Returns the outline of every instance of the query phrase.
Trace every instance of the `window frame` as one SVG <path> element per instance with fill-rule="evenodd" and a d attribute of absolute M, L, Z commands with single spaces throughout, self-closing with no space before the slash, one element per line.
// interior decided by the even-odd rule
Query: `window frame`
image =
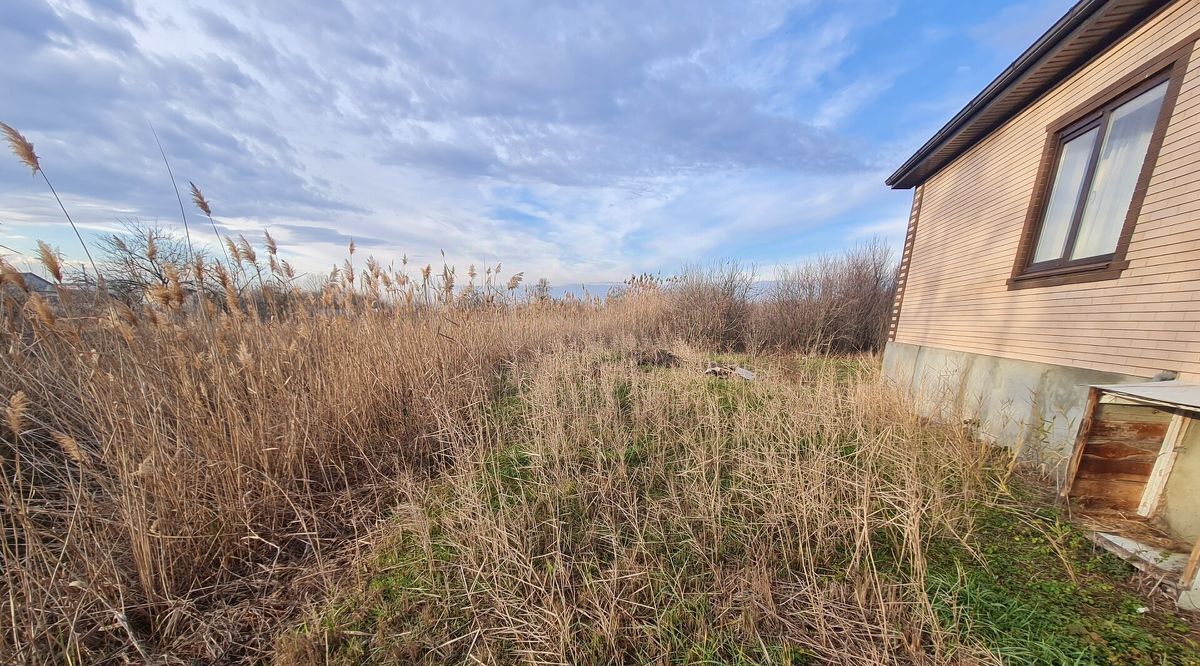
<path fill-rule="evenodd" d="M 1129 266 L 1125 256 L 1182 83 L 1194 42 L 1190 40 L 1153 59 L 1092 97 L 1047 127 L 1047 136 L 1038 173 L 1008 285 L 1009 289 L 1051 286 L 1117 278 Z M 1070 260 L 1070 251 L 1079 233 L 1085 203 L 1093 181 L 1111 113 L 1119 106 L 1165 82 L 1167 86 L 1133 194 L 1120 231 L 1115 249 L 1112 253 Z M 1034 263 L 1033 257 L 1041 231 L 1064 145 L 1094 128 L 1099 128 L 1064 243 L 1064 253 L 1058 258 Z"/>

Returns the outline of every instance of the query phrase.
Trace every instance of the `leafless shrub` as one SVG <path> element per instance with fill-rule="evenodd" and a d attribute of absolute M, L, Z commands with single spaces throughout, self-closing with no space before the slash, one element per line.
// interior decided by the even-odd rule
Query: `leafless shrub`
<path fill-rule="evenodd" d="M 195 292 L 198 288 L 187 242 L 171 229 L 158 224 L 131 219 L 123 222 L 123 230 L 99 237 L 96 242 L 99 269 L 111 293 L 129 304 L 141 304 L 154 289 L 168 286 L 170 270 L 181 276 L 182 285 L 189 292 Z M 207 254 L 200 252 L 200 261 L 208 261 Z"/>
<path fill-rule="evenodd" d="M 697 264 L 686 265 L 678 274 L 668 280 L 665 292 L 673 328 L 678 335 L 691 342 L 727 349 L 743 349 L 747 341 L 748 325 L 752 308 L 750 300 L 755 281 L 754 269 L 735 261 L 725 261 L 707 265 Z"/>
<path fill-rule="evenodd" d="M 895 290 L 895 264 L 890 248 L 880 240 L 873 240 L 838 255 L 826 255 L 796 267 L 780 267 L 774 281 L 755 309 L 752 336 L 758 348 L 790 349 L 816 353 L 854 353 L 881 349 L 885 341 Z"/>

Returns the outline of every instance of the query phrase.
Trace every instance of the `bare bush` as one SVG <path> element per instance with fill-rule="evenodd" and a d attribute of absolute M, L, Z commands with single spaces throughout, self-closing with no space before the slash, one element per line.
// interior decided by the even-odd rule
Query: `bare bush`
<path fill-rule="evenodd" d="M 839 255 L 825 255 L 800 266 L 780 268 L 773 284 L 756 307 L 752 336 L 758 348 L 803 350 L 812 353 L 854 353 L 881 349 L 884 343 L 895 292 L 895 265 L 891 249 L 880 240 L 871 240 Z"/>
<path fill-rule="evenodd" d="M 754 269 L 735 261 L 725 261 L 707 265 L 699 264 L 686 264 L 679 273 L 668 280 L 665 292 L 670 309 L 672 324 L 677 335 L 690 342 L 737 350 L 743 349 L 746 343 L 752 306 L 750 300 L 755 281 Z"/>
<path fill-rule="evenodd" d="M 103 235 L 97 241 L 98 268 L 108 291 L 130 305 L 139 305 L 148 298 L 153 290 L 170 286 L 173 272 L 184 289 L 191 294 L 198 289 L 193 273 L 187 268 L 193 264 L 192 252 L 185 240 L 173 230 L 158 224 L 146 223 L 136 220 L 123 221 L 124 231 Z M 208 254 L 198 250 L 202 262 L 208 263 Z"/>

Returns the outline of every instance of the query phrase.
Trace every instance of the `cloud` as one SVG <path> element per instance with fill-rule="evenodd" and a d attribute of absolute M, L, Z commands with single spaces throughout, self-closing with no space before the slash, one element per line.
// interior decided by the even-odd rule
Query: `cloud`
<path fill-rule="evenodd" d="M 872 75 L 852 82 L 834 91 L 820 106 L 813 122 L 818 127 L 827 128 L 836 126 L 853 113 L 873 100 L 894 84 L 896 73 L 888 73 L 883 75 Z"/>
<path fill-rule="evenodd" d="M 386 256 L 440 257 L 505 262 L 557 280 L 605 280 L 731 249 L 749 235 L 774 239 L 883 203 L 878 149 L 844 127 L 845 120 L 888 88 L 894 77 L 885 67 L 854 77 L 844 69 L 864 48 L 863 32 L 896 14 L 884 0 L 803 0 L 546 3 L 533 0 L 390 3 L 382 0 L 240 3 L 200 0 L 187 5 L 136 0 L 9 0 L 0 29 L 0 44 L 9 60 L 0 73 L 0 118 L 20 128 L 36 143 L 48 172 L 87 228 L 106 229 L 120 216 L 174 221 L 178 207 L 151 129 L 156 130 L 181 186 L 193 179 L 212 201 L 219 221 L 234 230 L 278 229 L 281 242 L 314 266 L 326 266 L 353 236 L 364 250 Z M 0 163 L 0 218 L 18 220 L 22 231 L 57 223 L 35 182 L 12 163 Z"/>

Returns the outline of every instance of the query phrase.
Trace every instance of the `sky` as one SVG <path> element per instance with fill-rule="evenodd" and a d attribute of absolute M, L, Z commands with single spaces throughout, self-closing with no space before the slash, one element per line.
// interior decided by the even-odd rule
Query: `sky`
<path fill-rule="evenodd" d="M 202 0 L 5 0 L 0 28 L 0 119 L 25 133 L 86 240 L 118 230 L 123 220 L 136 219 L 182 230 L 181 210 L 154 136 L 159 139 L 183 194 L 194 243 L 214 243 L 212 229 L 187 200 L 186 183 L 193 180 L 209 200 L 220 232 L 259 240 L 268 228 L 284 256 L 304 273 L 328 272 L 353 238 L 360 254 L 417 264 L 495 265 L 558 285 L 618 281 L 639 272 L 670 274 L 684 264 L 734 259 L 757 266 L 761 274 L 876 237 L 898 246 L 903 238 L 912 192 L 888 190 L 883 180 L 1072 5 L 1068 0 L 694 0 L 559 2 L 548 0 L 352 0 L 227 2 Z M 41 178 L 6 153 L 0 159 L 0 255 L 26 268 L 38 238 L 53 244 L 74 262 L 84 254 Z"/>

